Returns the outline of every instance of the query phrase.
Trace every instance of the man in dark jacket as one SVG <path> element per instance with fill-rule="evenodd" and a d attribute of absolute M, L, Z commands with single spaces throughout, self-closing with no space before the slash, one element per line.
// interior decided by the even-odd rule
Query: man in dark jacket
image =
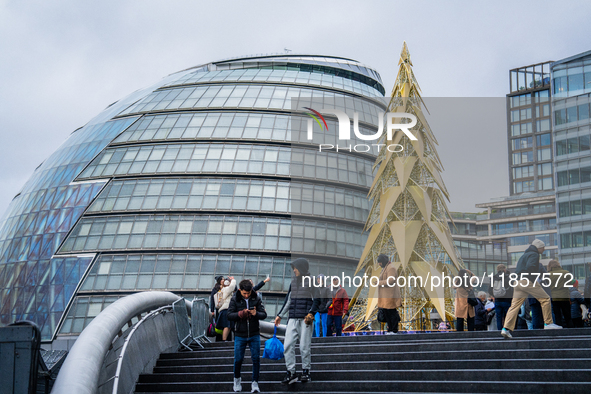
<path fill-rule="evenodd" d="M 487 296 L 485 292 L 479 292 L 477 298 L 477 304 L 475 307 L 474 330 L 477 331 L 487 331 L 487 324 L 488 314 L 493 308 L 486 309 L 485 304 L 486 304 Z"/>
<path fill-rule="evenodd" d="M 328 311 L 328 318 L 327 320 L 328 332 L 327 336 L 332 337 L 332 327 L 333 321 L 335 326 L 336 336 L 342 336 L 343 316 L 347 314 L 349 305 L 349 299 L 346 290 L 338 283 L 339 279 L 337 278 L 333 278 L 333 287 L 331 302 Z"/>
<path fill-rule="evenodd" d="M 318 311 L 315 315 L 315 320 L 314 324 L 315 330 L 314 332 L 316 337 L 327 337 L 327 324 L 328 308 L 330 305 L 332 300 L 330 297 L 330 289 L 325 285 L 326 277 L 321 274 L 316 278 L 318 286 L 317 294 L 320 299 L 320 303 Z"/>
<path fill-rule="evenodd" d="M 514 289 L 514 295 L 510 309 L 509 309 L 501 335 L 506 338 L 512 338 L 511 332 L 514 328 L 521 306 L 530 294 L 541 303 L 545 324 L 544 329 L 561 329 L 562 327 L 553 323 L 550 298 L 542 287 L 540 283 L 536 282 L 537 276 L 533 274 L 540 274 L 539 262 L 540 254 L 544 252 L 545 248 L 544 242 L 538 239 L 535 239 L 519 260 L 517 265 L 516 272 L 518 280 Z"/>
<path fill-rule="evenodd" d="M 260 368 L 260 336 L 259 321 L 265 319 L 267 315 L 261 300 L 253 289 L 252 280 L 242 280 L 239 284 L 239 290 L 232 298 L 228 310 L 228 319 L 235 322 L 234 363 L 234 392 L 242 391 L 241 380 L 241 368 L 244 357 L 247 344 L 249 345 L 253 367 L 252 376 L 252 392 L 260 392 L 258 385 L 259 372 Z"/>
<path fill-rule="evenodd" d="M 510 272 L 504 264 L 499 264 L 497 267 L 497 273 L 493 276 L 491 285 L 489 288 L 489 294 L 495 296 L 495 311 L 497 323 L 497 330 L 502 330 L 504 321 L 511 304 L 513 296 L 513 288 L 509 284 L 509 276 Z"/>
<path fill-rule="evenodd" d="M 284 354 L 287 370 L 287 374 L 281 383 L 288 384 L 295 383 L 298 379 L 296 372 L 296 362 L 295 347 L 298 340 L 301 355 L 303 372 L 300 378 L 301 383 L 311 381 L 309 373 L 311 366 L 311 344 L 314 316 L 320 304 L 320 299 L 312 282 L 314 278 L 310 276 L 308 259 L 298 258 L 291 263 L 294 274 L 284 303 L 275 320 L 275 326 L 279 325 L 282 319 L 288 314 L 289 317 L 285 335 L 284 348 Z"/>

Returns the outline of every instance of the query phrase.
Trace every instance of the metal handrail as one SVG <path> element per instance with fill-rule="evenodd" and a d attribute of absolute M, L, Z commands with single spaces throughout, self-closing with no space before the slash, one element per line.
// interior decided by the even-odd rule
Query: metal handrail
<path fill-rule="evenodd" d="M 168 305 L 159 308 L 149 313 L 133 326 L 129 334 L 126 338 L 120 354 L 118 360 L 115 375 L 113 382 L 113 388 L 112 393 L 117 394 L 118 391 L 119 379 L 123 362 L 128 345 L 133 335 L 138 328 L 147 320 L 163 312 L 167 312 L 172 311 L 172 306 Z"/>
<path fill-rule="evenodd" d="M 101 367 L 112 343 L 124 325 L 134 317 L 157 308 L 171 304 L 181 297 L 170 292 L 154 291 L 133 294 L 118 300 L 103 310 L 82 332 L 71 349 L 58 375 L 51 394 L 96 394 L 98 387 Z"/>

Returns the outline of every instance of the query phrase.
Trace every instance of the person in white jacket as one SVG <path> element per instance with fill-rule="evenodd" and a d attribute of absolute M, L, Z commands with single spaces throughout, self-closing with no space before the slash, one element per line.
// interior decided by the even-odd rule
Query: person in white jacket
<path fill-rule="evenodd" d="M 214 297 L 215 304 L 218 311 L 218 319 L 216 324 L 216 328 L 223 329 L 222 338 L 223 341 L 227 341 L 230 333 L 230 324 L 228 318 L 227 319 L 228 308 L 236 287 L 236 280 L 232 277 L 227 277 L 222 283 L 222 287 Z"/>

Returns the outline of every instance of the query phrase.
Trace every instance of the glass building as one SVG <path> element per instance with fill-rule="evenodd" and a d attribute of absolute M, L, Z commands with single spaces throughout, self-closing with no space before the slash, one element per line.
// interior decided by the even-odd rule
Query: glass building
<path fill-rule="evenodd" d="M 0 323 L 4 325 L 24 318 L 40 325 L 44 340 L 77 335 L 102 309 L 120 297 L 140 290 L 167 290 L 188 296 L 209 294 L 216 275 L 227 275 L 259 281 L 269 275 L 272 281 L 264 287 L 268 315 L 273 316 L 290 283 L 292 255 L 303 256 L 311 261 L 311 274 L 353 274 L 366 240 L 363 229 L 370 205 L 367 199 L 375 156 L 372 152 L 339 151 L 319 152 L 318 144 L 337 144 L 337 118 L 326 115 L 326 129 L 309 140 L 303 131 L 308 123 L 311 102 L 335 105 L 348 113 L 358 112 L 361 132 L 375 134 L 378 112 L 385 111 L 384 89 L 378 72 L 351 59 L 321 56 L 281 55 L 229 59 L 178 72 L 109 106 L 85 126 L 73 132 L 66 142 L 40 165 L 10 205 L 0 224 Z"/>
<path fill-rule="evenodd" d="M 591 159 L 590 142 L 591 128 L 590 107 L 591 85 L 591 50 L 577 55 L 552 63 L 553 113 L 553 132 L 555 143 L 556 196 L 558 207 L 558 230 L 560 237 L 560 253 L 562 265 L 574 274 L 576 279 L 583 279 L 585 275 L 585 263 L 591 261 Z"/>
<path fill-rule="evenodd" d="M 551 120 L 551 91 L 550 68 L 551 62 L 547 61 L 510 70 L 509 75 L 510 90 L 506 97 L 509 182 L 509 197 L 496 198 L 486 203 L 475 204 L 477 208 L 483 208 L 487 212 L 478 216 L 478 239 L 490 242 L 502 242 L 506 243 L 507 265 L 514 268 L 524 252 L 537 237 L 546 243 L 546 250 L 540 260 L 546 264 L 551 259 L 557 257 L 558 247 L 556 221 L 556 209 L 554 189 Z"/>

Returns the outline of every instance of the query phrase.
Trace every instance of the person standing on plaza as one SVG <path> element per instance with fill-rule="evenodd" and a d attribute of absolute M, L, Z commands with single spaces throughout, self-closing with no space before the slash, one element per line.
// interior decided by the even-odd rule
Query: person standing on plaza
<path fill-rule="evenodd" d="M 321 274 L 316 277 L 318 287 L 317 294 L 320 299 L 320 303 L 318 311 L 315 315 L 315 319 L 314 324 L 315 329 L 314 332 L 316 337 L 327 337 L 327 326 L 328 308 L 332 301 L 330 297 L 330 290 L 325 284 L 325 276 Z"/>
<path fill-rule="evenodd" d="M 486 309 L 487 295 L 485 292 L 479 292 L 477 298 L 478 303 L 475 307 L 474 330 L 477 331 L 486 331 L 487 327 L 488 313 L 493 309 Z"/>
<path fill-rule="evenodd" d="M 474 323 L 475 311 L 474 306 L 469 303 L 468 300 L 472 288 L 470 285 L 470 278 L 474 276 L 472 272 L 466 269 L 461 269 L 458 273 L 458 277 L 462 278 L 460 286 L 456 287 L 455 307 L 456 327 L 456 331 L 464 331 L 464 321 L 466 321 L 468 331 L 474 331 Z"/>
<path fill-rule="evenodd" d="M 348 312 L 349 300 L 346 290 L 339 284 L 339 279 L 335 277 L 333 280 L 333 287 L 331 302 L 330 306 L 328 308 L 328 316 L 327 321 L 328 331 L 327 336 L 332 337 L 332 324 L 334 323 L 335 326 L 336 336 L 342 336 L 343 318 Z"/>
<path fill-rule="evenodd" d="M 591 309 L 591 263 L 587 263 L 586 266 L 587 271 L 586 274 L 585 286 L 584 288 L 583 295 L 585 300 L 585 304 L 590 311 Z"/>
<path fill-rule="evenodd" d="M 396 334 L 398 331 L 398 326 L 401 320 L 397 309 L 402 305 L 400 289 L 397 284 L 397 270 L 390 260 L 388 256 L 384 254 L 380 254 L 377 258 L 378 264 L 382 267 L 382 271 L 379 277 L 378 288 L 378 307 L 382 312 L 387 323 L 387 335 Z"/>
<path fill-rule="evenodd" d="M 509 276 L 510 272 L 504 264 L 499 264 L 496 268 L 497 272 L 494 276 L 490 287 L 489 288 L 489 293 L 495 297 L 495 309 L 497 329 L 502 330 L 504 321 L 507 313 L 510 307 L 513 296 L 513 288 L 509 284 Z"/>
<path fill-rule="evenodd" d="M 545 245 L 543 241 L 535 239 L 518 261 L 517 267 L 515 272 L 518 276 L 518 280 L 514 289 L 514 295 L 510 309 L 509 309 L 501 335 L 506 338 L 512 338 L 511 332 L 515 327 L 516 320 L 523 302 L 527 299 L 528 295 L 535 297 L 541 304 L 545 324 L 544 329 L 561 329 L 562 327 L 553 323 L 550 298 L 539 283 L 536 282 L 537 276 L 531 274 L 540 274 L 539 262 L 541 253 L 545 251 Z"/>
<path fill-rule="evenodd" d="M 247 279 L 239 282 L 239 290 L 231 299 L 228 309 L 228 320 L 235 322 L 234 359 L 234 391 L 238 392 L 242 390 L 241 381 L 241 368 L 245 353 L 246 346 L 249 345 L 252 363 L 252 381 L 251 392 L 260 392 L 258 384 L 260 365 L 260 336 L 259 321 L 265 319 L 267 315 L 261 299 L 253 289 L 252 281 Z"/>
<path fill-rule="evenodd" d="M 282 319 L 288 316 L 288 322 L 285 334 L 284 351 L 287 373 L 281 383 L 286 384 L 294 383 L 299 380 L 296 371 L 296 359 L 295 348 L 298 341 L 301 355 L 303 372 L 299 378 L 300 382 L 307 382 L 311 380 L 310 374 L 311 364 L 311 344 L 314 316 L 318 309 L 321 300 L 312 282 L 314 278 L 309 275 L 309 261 L 304 258 L 298 258 L 291 263 L 294 275 L 283 305 L 275 319 L 276 327 L 280 324 Z"/>
<path fill-rule="evenodd" d="M 584 299 L 578 289 L 579 284 L 577 279 L 575 281 L 572 288 L 570 288 L 571 317 L 573 324 L 574 328 L 584 328 L 582 309 L 581 311 L 581 305 L 584 305 Z"/>
<path fill-rule="evenodd" d="M 567 270 L 562 268 L 557 260 L 551 260 L 548 264 L 548 270 L 550 275 L 551 303 L 557 325 L 569 328 L 574 328 L 571 318 L 570 287 L 566 287 L 573 281 L 565 275 L 570 274 Z"/>
<path fill-rule="evenodd" d="M 216 307 L 218 310 L 218 318 L 216 328 L 223 329 L 222 336 L 222 341 L 227 341 L 231 330 L 229 321 L 227 317 L 228 308 L 233 295 L 233 293 L 236 287 L 236 281 L 234 277 L 230 277 L 223 280 L 223 285 L 219 292 L 215 294 L 214 299 Z"/>

